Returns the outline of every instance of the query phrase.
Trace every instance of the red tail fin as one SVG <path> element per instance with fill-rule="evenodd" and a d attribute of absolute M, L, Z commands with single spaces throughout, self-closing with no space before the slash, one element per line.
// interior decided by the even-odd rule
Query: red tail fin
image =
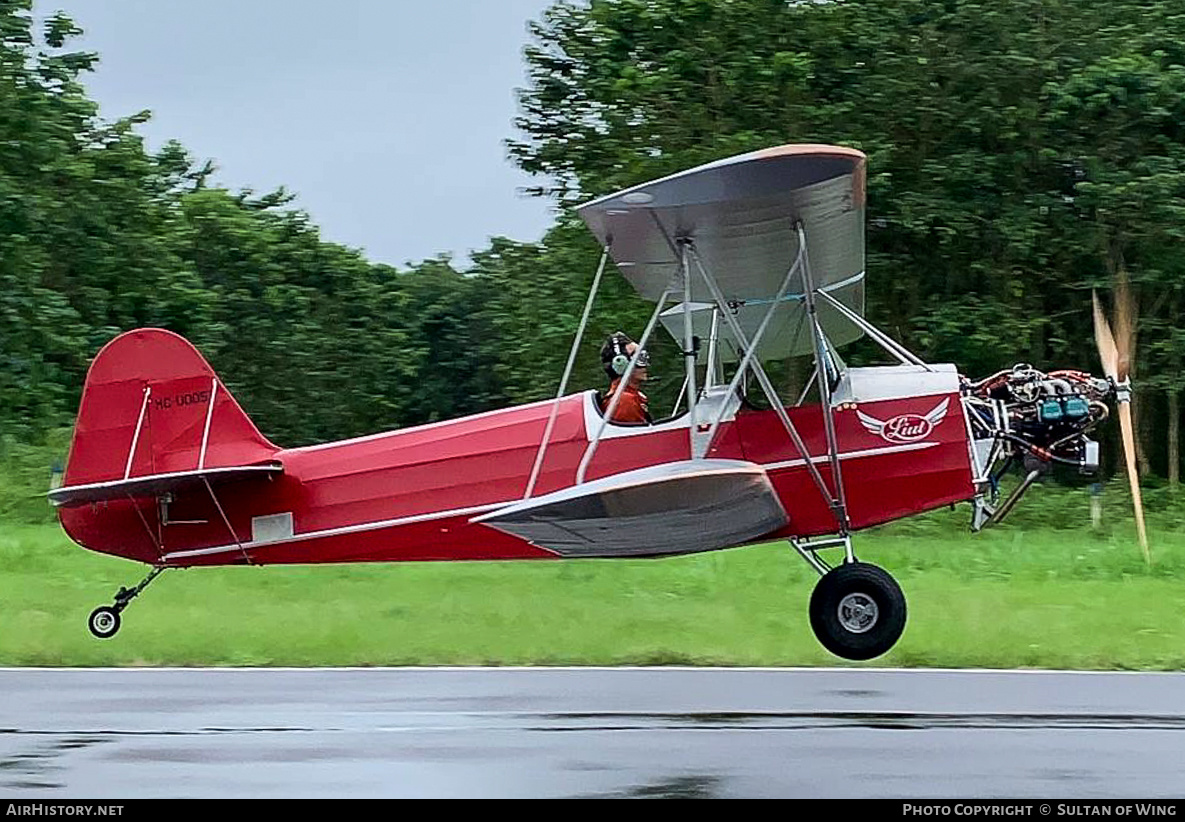
<path fill-rule="evenodd" d="M 70 486 L 197 469 L 252 465 L 270 460 L 278 449 L 260 433 L 194 346 L 176 333 L 160 329 L 140 329 L 117 336 L 99 352 L 88 371 L 63 484 Z"/>

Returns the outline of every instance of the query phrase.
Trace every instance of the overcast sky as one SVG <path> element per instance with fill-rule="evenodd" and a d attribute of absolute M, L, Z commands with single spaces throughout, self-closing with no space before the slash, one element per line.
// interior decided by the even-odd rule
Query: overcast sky
<path fill-rule="evenodd" d="M 527 20 L 536 19 L 551 0 L 133 0 L 36 0 L 40 16 L 62 8 L 86 31 L 81 47 L 98 52 L 102 62 L 86 82 L 107 120 L 150 108 L 155 118 L 141 129 L 152 149 L 175 137 L 197 157 L 216 161 L 219 184 L 265 192 L 283 185 L 298 195 L 296 205 L 309 212 L 328 240 L 363 249 L 370 260 L 400 265 L 448 251 L 461 258 L 496 234 L 524 241 L 538 240 L 553 218 L 548 201 L 521 196 L 517 190 L 534 182 L 507 161 L 503 140 L 514 136 L 515 90 L 526 82 L 521 51 L 528 41 Z"/>

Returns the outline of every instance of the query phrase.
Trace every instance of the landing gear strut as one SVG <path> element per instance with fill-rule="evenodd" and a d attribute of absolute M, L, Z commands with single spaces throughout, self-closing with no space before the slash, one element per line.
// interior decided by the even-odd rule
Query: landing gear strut
<path fill-rule="evenodd" d="M 793 540 L 792 545 L 822 574 L 810 599 L 809 613 L 811 626 L 819 642 L 833 654 L 849 660 L 867 660 L 884 654 L 894 646 L 903 632 L 906 620 L 906 601 L 901 588 L 889 573 L 874 565 L 857 561 L 851 550 L 850 538 L 840 538 L 811 542 Z M 828 567 L 815 553 L 820 547 L 845 547 L 845 562 L 833 568 Z"/>
<path fill-rule="evenodd" d="M 132 589 L 121 587 L 114 597 L 114 604 L 110 606 L 100 606 L 91 613 L 88 620 L 88 628 L 95 637 L 105 639 L 113 637 L 118 631 L 121 625 L 120 613 L 166 568 L 157 565 L 148 576 Z"/>

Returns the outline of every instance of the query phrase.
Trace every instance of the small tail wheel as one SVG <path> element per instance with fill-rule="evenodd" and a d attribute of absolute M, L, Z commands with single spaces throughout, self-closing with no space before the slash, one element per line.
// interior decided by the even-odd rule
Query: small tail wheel
<path fill-rule="evenodd" d="M 812 593 L 809 609 L 811 626 L 819 642 L 832 653 L 849 660 L 866 660 L 879 656 L 892 648 L 903 633 L 906 620 L 906 604 L 904 594 L 889 572 L 868 563 L 854 562 L 837 566 L 822 577 Z"/>
<path fill-rule="evenodd" d="M 118 632 L 121 622 L 119 612 L 116 608 L 108 606 L 100 606 L 91 613 L 88 622 L 89 631 L 96 637 L 102 639 L 110 638 Z"/>

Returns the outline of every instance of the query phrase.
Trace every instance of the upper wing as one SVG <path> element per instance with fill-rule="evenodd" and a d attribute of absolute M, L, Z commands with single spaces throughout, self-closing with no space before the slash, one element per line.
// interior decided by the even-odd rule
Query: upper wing
<path fill-rule="evenodd" d="M 865 155 L 853 149 L 818 145 L 788 145 L 728 158 L 612 194 L 580 206 L 577 210 L 601 243 L 607 247 L 623 275 L 643 297 L 656 301 L 679 266 L 678 238 L 691 238 L 700 258 L 717 281 L 726 299 L 755 315 L 754 329 L 799 252 L 796 223 L 804 224 L 813 283 L 858 313 L 863 314 L 865 178 Z M 777 311 L 770 327 L 786 333 L 762 347 L 762 356 L 783 356 L 810 351 L 810 335 L 792 331 L 804 313 L 799 282 Z M 830 311 L 819 314 L 832 343 L 841 344 L 858 338 L 862 332 Z M 692 276 L 692 301 L 710 302 L 713 297 L 701 278 Z"/>

